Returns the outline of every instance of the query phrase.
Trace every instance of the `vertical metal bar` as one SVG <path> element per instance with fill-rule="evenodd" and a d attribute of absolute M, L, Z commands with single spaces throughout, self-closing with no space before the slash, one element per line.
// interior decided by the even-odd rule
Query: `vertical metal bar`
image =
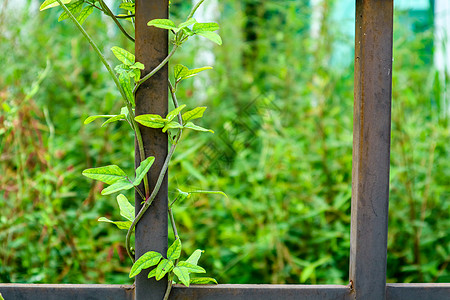
<path fill-rule="evenodd" d="M 381 300 L 386 299 L 386 271 L 389 183 L 390 141 L 391 115 L 392 57 L 393 23 L 393 0 L 356 0 L 355 72 L 354 93 L 353 163 L 352 168 L 351 238 L 350 265 L 350 278 L 355 299 L 374 300 Z"/>
<path fill-rule="evenodd" d="M 168 34 L 167 30 L 147 26 L 148 21 L 157 18 L 168 18 L 168 0 L 136 0 L 136 39 L 135 48 L 136 60 L 144 64 L 145 68 L 141 76 L 147 74 L 163 60 L 168 55 Z M 165 254 L 167 250 L 168 231 L 167 204 L 168 181 L 167 183 L 167 173 L 162 185 L 153 203 L 136 226 L 135 253 L 136 258 L 151 250 Z M 151 78 L 140 86 L 136 94 L 136 115 L 151 113 L 165 116 L 168 111 L 168 69 L 167 64 Z M 148 175 L 150 188 L 154 187 L 167 154 L 168 146 L 167 135 L 162 133 L 161 129 L 153 129 L 140 126 L 144 145 L 145 156 L 155 156 L 155 161 Z M 148 271 L 142 272 L 136 277 L 136 300 L 149 299 L 162 299 L 167 285 L 167 280 L 147 279 Z M 136 213 L 140 210 L 142 199 L 136 193 Z M 136 146 L 135 159 L 135 165 L 139 165 L 140 161 L 138 148 Z"/>

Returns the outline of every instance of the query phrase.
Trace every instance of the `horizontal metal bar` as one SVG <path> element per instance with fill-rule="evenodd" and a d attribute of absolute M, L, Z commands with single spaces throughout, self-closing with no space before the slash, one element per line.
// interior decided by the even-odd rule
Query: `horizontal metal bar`
<path fill-rule="evenodd" d="M 88 299 L 117 300 L 134 300 L 134 286 L 130 285 L 82 284 L 0 284 L 0 292 L 5 300 L 63 300 L 84 300 Z"/>
<path fill-rule="evenodd" d="M 398 283 L 394 284 L 387 284 L 386 289 L 386 298 L 389 300 L 411 300 L 415 299 L 428 300 L 450 300 L 450 283 Z"/>
<path fill-rule="evenodd" d="M 349 286 L 337 285 L 286 285 L 266 284 L 256 285 L 223 284 L 219 285 L 198 285 L 187 288 L 180 285 L 175 285 L 169 300 L 199 299 L 213 299 L 217 300 L 226 299 L 246 300 L 283 299 L 325 300 L 330 299 L 348 300 L 353 299 L 354 295 Z M 70 284 L 0 284 L 0 292 L 6 300 L 54 300 L 58 299 L 71 300 L 79 299 L 104 300 L 134 300 L 134 287 L 130 285 Z M 410 283 L 406 284 L 386 284 L 386 300 L 424 300 L 445 300 L 450 299 L 450 283 Z"/>
<path fill-rule="evenodd" d="M 177 284 L 173 289 L 169 300 L 185 300 L 189 299 L 204 300 L 208 299 L 221 300 L 245 300 L 284 299 L 282 300 L 295 299 L 322 300 L 351 300 L 350 286 L 338 285 L 294 285 L 262 284 L 222 284 L 220 285 L 198 285 L 187 288 Z"/>

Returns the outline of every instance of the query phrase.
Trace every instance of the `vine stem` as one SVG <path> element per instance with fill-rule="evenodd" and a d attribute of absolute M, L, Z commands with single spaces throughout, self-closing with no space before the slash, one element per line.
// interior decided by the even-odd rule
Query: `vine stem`
<path fill-rule="evenodd" d="M 114 81 L 119 91 L 127 106 L 129 113 L 131 116 L 132 128 L 135 133 L 138 144 L 140 155 L 141 161 L 145 160 L 145 156 L 143 142 L 140 130 L 134 118 L 134 114 L 131 103 L 127 98 L 126 94 L 122 87 L 118 78 L 102 53 L 94 41 L 82 26 L 76 19 L 70 11 L 66 6 L 61 0 L 56 0 L 63 9 L 74 23 L 79 30 L 88 41 L 110 74 Z M 149 194 L 149 189 L 147 176 L 144 176 L 144 186 L 146 194 Z"/>
<path fill-rule="evenodd" d="M 168 300 L 173 285 L 173 281 L 170 277 L 168 280 L 168 283 L 167 287 L 163 300 Z"/>
<path fill-rule="evenodd" d="M 133 94 L 135 94 L 140 85 L 150 78 L 151 77 L 165 65 L 174 54 L 176 51 L 178 47 L 178 45 L 174 45 L 173 49 L 163 61 L 149 73 L 139 80 L 136 84 L 133 90 Z"/>
<path fill-rule="evenodd" d="M 133 42 L 135 42 L 135 40 L 132 36 L 128 34 L 124 28 L 122 26 L 115 15 L 112 12 L 107 5 L 103 0 L 100 0 L 99 2 L 105 13 L 113 19 L 113 20 L 124 35 Z"/>
<path fill-rule="evenodd" d="M 154 188 L 151 194 L 147 199 L 136 216 L 129 229 L 126 236 L 126 249 L 128 254 L 133 262 L 135 261 L 134 257 L 131 251 L 131 244 L 130 246 L 131 239 L 131 235 L 137 224 L 153 201 L 160 188 L 164 177 L 166 173 L 171 159 L 178 143 L 181 138 L 182 133 L 182 129 L 179 129 L 176 139 L 172 145 L 161 170 Z M 170 91 L 173 101 L 175 109 L 179 106 L 173 87 L 169 79 L 168 83 Z M 183 126 L 181 112 L 178 115 L 178 119 Z"/>

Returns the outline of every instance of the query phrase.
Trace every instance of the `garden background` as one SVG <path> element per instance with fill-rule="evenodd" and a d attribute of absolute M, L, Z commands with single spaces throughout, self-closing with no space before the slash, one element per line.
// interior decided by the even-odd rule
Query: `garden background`
<path fill-rule="evenodd" d="M 216 195 L 196 195 L 175 208 L 174 214 L 179 220 L 179 230 L 187 254 L 198 248 L 206 250 L 201 263 L 220 283 L 308 283 L 347 284 L 348 278 L 350 219 L 353 89 L 354 1 L 209 0 L 196 18 L 200 21 L 219 21 L 224 46 L 209 46 L 200 39 L 177 52 L 174 62 L 182 62 L 190 68 L 211 65 L 215 68 L 181 85 L 180 97 L 191 106 L 208 105 L 202 125 L 215 131 L 214 135 L 191 133 L 179 147 L 170 168 L 169 198 L 176 194 L 176 188 L 223 190 L 229 199 Z M 100 195 L 101 183 L 82 178 L 81 171 L 87 168 L 116 163 L 132 174 L 133 138 L 122 124 L 115 123 L 101 128 L 82 124 L 89 114 L 102 114 L 120 110 L 119 96 L 101 63 L 70 21 L 58 22 L 59 8 L 39 13 L 39 0 L 13 1 L 3 0 L 0 4 L 0 231 L 0 282 L 55 283 L 131 283 L 128 274 L 130 263 L 123 247 L 125 232 L 96 220 L 102 216 L 118 219 L 115 197 Z M 450 141 L 447 64 L 438 54 L 447 44 L 437 37 L 435 5 L 440 1 L 417 1 L 415 6 L 399 0 L 395 10 L 390 199 L 387 282 L 448 282 L 450 278 Z M 116 44 L 128 49 L 131 44 L 114 29 L 110 21 L 96 12 L 85 21 L 85 27 L 98 40 L 112 62 L 113 56 L 109 49 Z M 173 0 L 171 6 L 173 20 L 182 20 L 192 5 L 189 1 Z M 117 11 L 119 2 L 109 1 Z"/>

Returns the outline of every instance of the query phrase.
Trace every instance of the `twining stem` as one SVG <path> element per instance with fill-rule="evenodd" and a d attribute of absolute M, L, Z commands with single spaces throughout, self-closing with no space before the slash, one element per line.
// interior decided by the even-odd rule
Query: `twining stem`
<path fill-rule="evenodd" d="M 135 94 L 140 85 L 150 78 L 166 64 L 176 51 L 178 47 L 178 45 L 174 45 L 173 49 L 163 61 L 149 73 L 139 80 L 136 84 L 133 90 L 133 94 Z"/>
<path fill-rule="evenodd" d="M 143 161 L 145 160 L 145 156 L 143 142 L 140 130 L 134 118 L 134 114 L 131 103 L 129 101 L 122 87 L 118 78 L 102 53 L 94 41 L 81 25 L 76 19 L 70 11 L 61 0 L 56 0 L 76 26 L 87 40 L 94 50 L 99 57 L 102 62 L 113 79 L 122 97 L 126 103 L 129 112 L 132 125 L 132 129 L 134 130 L 138 144 L 140 156 L 140 160 Z M 146 194 L 150 193 L 149 192 L 148 180 L 146 176 L 144 178 L 144 186 Z"/>
<path fill-rule="evenodd" d="M 205 0 L 200 0 L 193 8 L 187 18 L 188 21 L 194 14 L 199 7 Z"/>
<path fill-rule="evenodd" d="M 106 14 L 111 17 L 123 34 L 134 43 L 135 41 L 135 39 L 130 35 L 126 32 L 126 31 L 122 26 L 115 15 L 112 12 L 107 5 L 103 0 L 100 0 L 99 2 L 105 13 Z"/>
<path fill-rule="evenodd" d="M 126 249 L 128 254 L 133 262 L 135 261 L 134 257 L 131 251 L 131 244 L 130 246 L 131 239 L 131 235 L 137 223 L 142 217 L 148 208 L 152 203 L 158 192 L 162 183 L 164 177 L 167 171 L 169 163 L 172 157 L 176 147 L 178 143 L 181 138 L 182 133 L 182 129 L 179 129 L 175 140 L 172 145 L 161 170 L 154 188 L 151 194 L 144 203 L 137 215 L 135 219 L 128 230 L 126 237 Z M 175 109 L 179 106 L 173 87 L 170 81 L 168 82 Z M 181 111 L 178 115 L 178 119 L 182 126 L 182 118 Z"/>
<path fill-rule="evenodd" d="M 167 287 L 165 293 L 163 300 L 168 300 L 173 284 L 173 280 L 169 278 Z"/>
<path fill-rule="evenodd" d="M 171 223 L 175 238 L 177 239 L 178 238 L 178 234 L 174 218 L 172 210 L 172 208 L 170 208 L 169 207 L 168 212 L 170 219 Z"/>

